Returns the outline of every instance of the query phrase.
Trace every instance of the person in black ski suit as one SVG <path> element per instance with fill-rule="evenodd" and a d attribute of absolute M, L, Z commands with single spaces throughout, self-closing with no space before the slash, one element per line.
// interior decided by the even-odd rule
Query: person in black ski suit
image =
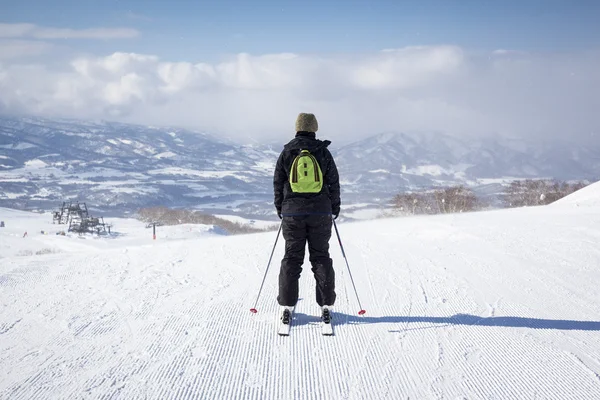
<path fill-rule="evenodd" d="M 296 136 L 285 146 L 278 159 L 274 174 L 274 202 L 278 215 L 282 220 L 282 232 L 286 242 L 285 254 L 280 267 L 278 303 L 282 306 L 292 307 L 297 304 L 299 293 L 299 280 L 305 255 L 306 244 L 308 241 L 309 257 L 316 282 L 316 300 L 319 306 L 332 306 L 336 300 L 335 285 L 335 274 L 329 252 L 329 242 L 332 231 L 332 217 L 337 218 L 340 212 L 340 189 L 338 172 L 333 158 L 327 147 L 331 142 L 327 140 L 323 141 L 316 139 L 318 124 L 316 118 L 313 114 L 299 113 L 296 122 Z M 323 176 L 323 185 L 320 193 L 296 193 L 292 191 L 289 180 L 290 170 L 296 156 L 304 149 L 309 150 L 320 166 Z"/>

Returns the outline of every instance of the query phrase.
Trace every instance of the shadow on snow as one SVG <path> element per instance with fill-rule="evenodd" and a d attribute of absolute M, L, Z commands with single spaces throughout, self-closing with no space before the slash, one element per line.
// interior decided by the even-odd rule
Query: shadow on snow
<path fill-rule="evenodd" d="M 333 321 L 335 326 L 346 325 L 359 325 L 383 323 L 396 324 L 405 324 L 402 329 L 388 331 L 394 333 L 452 325 L 503 327 L 539 329 L 567 330 L 600 331 L 600 321 L 557 320 L 517 317 L 512 316 L 490 317 L 484 317 L 467 314 L 458 314 L 447 317 L 409 316 L 388 316 L 374 317 L 364 316 L 364 317 L 336 312 L 333 313 Z M 320 319 L 318 316 L 295 313 L 293 324 L 295 326 L 299 326 L 319 323 Z M 427 326 L 409 327 L 409 324 L 417 324 L 422 323 L 436 324 L 433 326 Z"/>

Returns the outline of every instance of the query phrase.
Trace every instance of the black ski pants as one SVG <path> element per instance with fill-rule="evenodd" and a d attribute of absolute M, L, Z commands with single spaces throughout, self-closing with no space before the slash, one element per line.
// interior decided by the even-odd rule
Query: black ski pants
<path fill-rule="evenodd" d="M 284 216 L 282 222 L 282 228 L 283 236 L 286 242 L 285 249 L 285 255 L 282 261 L 279 277 L 279 288 L 278 303 L 283 306 L 295 306 L 298 300 L 299 292 L 299 280 L 304 262 L 306 245 L 308 242 L 309 258 L 316 283 L 316 300 L 319 306 L 334 304 L 336 298 L 335 287 L 335 274 L 329 252 L 329 242 L 332 231 L 332 215 L 307 215 L 305 216 Z"/>

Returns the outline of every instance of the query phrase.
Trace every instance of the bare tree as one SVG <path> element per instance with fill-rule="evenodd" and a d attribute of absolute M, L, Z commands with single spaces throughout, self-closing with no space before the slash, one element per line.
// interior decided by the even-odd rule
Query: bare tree
<path fill-rule="evenodd" d="M 526 180 L 514 181 L 509 184 L 504 193 L 503 200 L 505 207 L 516 207 L 546 205 L 550 204 L 588 185 L 582 181 L 571 183 L 562 181 L 550 180 L 536 180 L 528 179 Z"/>
<path fill-rule="evenodd" d="M 266 229 L 260 229 L 247 225 L 234 222 L 221 218 L 199 212 L 182 209 L 170 209 L 166 207 L 151 207 L 138 210 L 137 217 L 140 220 L 147 223 L 156 223 L 160 225 L 198 224 L 211 225 L 219 226 L 227 232 L 231 234 L 237 234 L 263 232 Z"/>
<path fill-rule="evenodd" d="M 443 213 L 452 213 L 474 211 L 479 209 L 479 201 L 473 192 L 469 189 L 463 186 L 457 186 L 434 191 L 434 198 L 436 199 L 438 212 Z"/>
<path fill-rule="evenodd" d="M 402 193 L 395 196 L 393 200 L 393 208 L 396 213 L 408 215 L 421 214 L 429 214 L 450 213 L 476 211 L 482 207 L 482 203 L 471 190 L 463 186 L 457 186 L 418 193 Z"/>

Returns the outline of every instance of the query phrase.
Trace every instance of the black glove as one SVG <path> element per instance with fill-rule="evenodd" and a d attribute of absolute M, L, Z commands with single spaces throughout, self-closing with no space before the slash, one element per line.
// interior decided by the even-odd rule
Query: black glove
<path fill-rule="evenodd" d="M 278 217 L 281 219 L 282 219 L 282 216 L 280 212 L 277 212 Z"/>
<path fill-rule="evenodd" d="M 339 215 L 339 211 L 335 212 L 337 213 L 333 213 L 333 219 L 335 220 L 337 219 Z"/>

